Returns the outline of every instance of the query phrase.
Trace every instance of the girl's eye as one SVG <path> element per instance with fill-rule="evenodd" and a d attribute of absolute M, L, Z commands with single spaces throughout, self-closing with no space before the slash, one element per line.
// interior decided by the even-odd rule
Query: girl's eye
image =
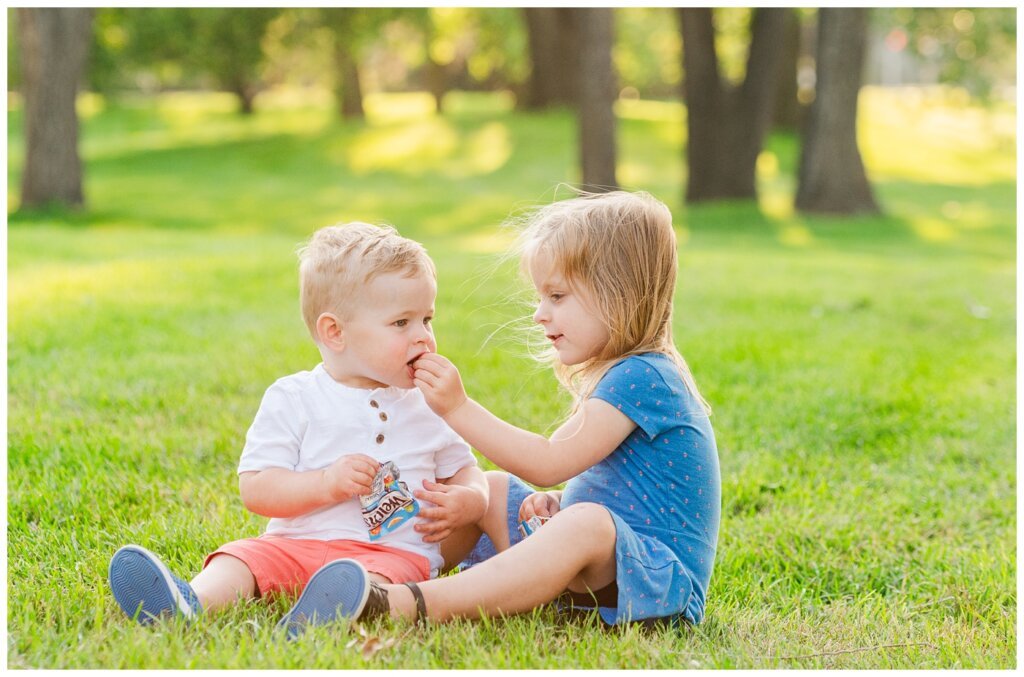
<path fill-rule="evenodd" d="M 425 317 L 423 323 L 424 321 L 424 325 L 429 325 L 431 322 L 433 318 L 431 317 Z"/>
<path fill-rule="evenodd" d="M 550 293 L 549 298 L 554 302 L 556 302 L 560 300 L 564 295 L 560 293 Z"/>
<path fill-rule="evenodd" d="M 393 324 L 398 327 L 404 327 L 408 324 L 408 320 L 404 319 L 396 320 Z"/>

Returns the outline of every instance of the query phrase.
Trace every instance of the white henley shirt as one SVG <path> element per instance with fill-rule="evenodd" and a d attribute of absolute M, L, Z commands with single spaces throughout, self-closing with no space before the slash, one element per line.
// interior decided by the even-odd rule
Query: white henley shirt
<path fill-rule="evenodd" d="M 239 473 L 278 467 L 300 472 L 322 469 L 346 454 L 362 453 L 381 462 L 393 461 L 409 491 L 423 488 L 422 481 L 449 478 L 464 467 L 477 464 L 469 447 L 445 422 L 430 410 L 420 390 L 389 387 L 371 390 L 349 387 L 334 380 L 320 363 L 311 371 L 304 371 L 281 378 L 268 388 L 248 433 L 238 468 Z M 363 520 L 359 498 L 355 498 L 292 518 L 270 518 L 265 533 L 296 538 L 327 540 L 344 539 L 371 542 Z M 412 527 L 417 517 L 373 542 L 426 556 L 434 576 L 443 564 L 438 543 L 425 543 Z M 417 499 L 423 508 L 434 505 Z"/>

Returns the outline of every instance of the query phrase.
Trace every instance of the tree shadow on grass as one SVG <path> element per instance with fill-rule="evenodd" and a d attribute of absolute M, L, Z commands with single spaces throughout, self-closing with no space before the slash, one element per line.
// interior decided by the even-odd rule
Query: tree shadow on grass
<path fill-rule="evenodd" d="M 566 180 L 573 161 L 569 148 L 571 135 L 563 128 L 568 120 L 538 129 L 522 116 L 467 114 L 457 117 L 378 125 L 339 123 L 306 134 L 282 133 L 215 143 L 196 143 L 110 154 L 87 161 L 87 203 L 100 209 L 80 214 L 49 212 L 37 217 L 19 217 L 20 222 L 60 221 L 87 226 L 109 221 L 130 226 L 176 229 L 210 229 L 306 233 L 329 222 L 356 218 L 389 222 L 416 233 L 438 236 L 463 233 L 499 223 L 522 200 L 541 199 L 554 184 Z M 561 163 L 553 163 L 551 148 L 563 145 Z"/>
<path fill-rule="evenodd" d="M 676 224 L 695 241 L 723 247 L 753 247 L 769 251 L 790 252 L 831 250 L 884 256 L 979 257 L 1001 261 L 1014 261 L 1016 236 L 1015 183 L 1007 181 L 971 186 L 890 180 L 875 182 L 883 214 L 846 216 L 791 213 L 783 215 L 771 214 L 753 200 L 692 204 L 676 209 Z"/>
<path fill-rule="evenodd" d="M 306 234 L 327 223 L 357 219 L 395 224 L 407 236 L 431 240 L 498 233 L 498 225 L 525 208 L 556 199 L 555 186 L 576 181 L 574 118 L 568 111 L 527 113 L 467 107 L 461 112 L 373 122 L 344 122 L 315 113 L 295 119 L 316 121 L 303 130 L 292 118 L 268 116 L 243 125 L 227 115 L 202 118 L 184 141 L 161 135 L 163 128 L 140 130 L 158 135 L 139 138 L 150 146 L 132 148 L 120 135 L 147 121 L 136 113 L 103 122 L 101 137 L 90 140 L 95 147 L 106 133 L 112 136 L 103 153 L 86 160 L 86 211 L 47 209 L 10 215 L 13 227 L 55 224 L 203 231 Z M 831 218 L 792 213 L 792 176 L 796 169 L 798 145 L 793 134 L 772 134 L 765 148 L 775 159 L 774 178 L 762 183 L 763 200 L 691 205 L 678 204 L 683 186 L 673 195 L 659 194 L 674 210 L 677 225 L 689 237 L 725 247 L 744 246 L 791 252 L 824 248 L 867 252 L 914 251 L 955 254 L 974 252 L 1005 259 L 1015 235 L 1014 183 L 1007 181 L 978 186 L 932 184 L 901 180 L 875 181 L 885 215 Z M 667 168 L 663 151 L 640 143 L 623 162 Z M 223 139 L 198 126 L 205 121 L 235 138 Z M 638 138 L 657 130 L 631 120 Z M 674 191 L 662 179 L 662 194 Z"/>
<path fill-rule="evenodd" d="M 55 202 L 39 207 L 18 209 L 8 214 L 7 223 L 11 232 L 44 228 L 61 227 L 84 231 L 90 228 L 112 225 L 123 225 L 124 221 L 123 214 L 112 210 L 98 210 L 89 208 L 89 196 L 87 195 L 85 208 L 74 208 Z"/>

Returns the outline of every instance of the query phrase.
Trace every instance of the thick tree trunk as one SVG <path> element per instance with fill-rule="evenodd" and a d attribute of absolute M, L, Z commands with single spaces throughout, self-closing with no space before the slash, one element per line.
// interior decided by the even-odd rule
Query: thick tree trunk
<path fill-rule="evenodd" d="M 588 190 L 600 191 L 617 189 L 616 172 L 615 118 L 613 109 L 616 87 L 616 82 L 611 53 L 614 31 L 613 9 L 608 8 L 575 9 L 575 17 L 579 31 L 580 43 L 580 87 L 578 113 L 582 180 Z"/>
<path fill-rule="evenodd" d="M 857 101 L 861 84 L 867 20 L 867 10 L 862 8 L 823 9 L 818 12 L 818 36 L 816 70 L 816 96 L 810 108 L 807 128 L 803 143 L 796 206 L 799 211 L 829 213 L 877 213 L 879 209 L 866 176 L 856 137 Z"/>
<path fill-rule="evenodd" d="M 800 21 L 797 9 L 786 9 L 785 14 L 782 41 L 781 63 L 779 69 L 779 78 L 776 95 L 773 119 L 775 127 L 791 131 L 797 131 L 802 124 L 803 108 L 798 98 L 798 68 L 800 53 Z"/>
<path fill-rule="evenodd" d="M 364 117 L 361 86 L 357 62 L 348 46 L 336 40 L 334 51 L 336 72 L 335 95 L 340 115 L 345 119 L 360 119 Z"/>
<path fill-rule="evenodd" d="M 683 47 L 684 89 L 687 117 L 687 134 L 686 157 L 688 165 L 687 201 L 707 199 L 717 193 L 718 157 L 726 151 L 724 145 L 727 140 L 723 123 L 725 113 L 723 87 L 718 69 L 711 8 L 679 9 Z"/>
<path fill-rule="evenodd" d="M 247 83 L 236 81 L 230 87 L 230 91 L 238 98 L 238 110 L 241 115 L 252 115 L 254 112 L 254 104 L 255 92 L 254 88 Z"/>
<path fill-rule="evenodd" d="M 555 8 L 537 7 L 524 9 L 532 67 L 525 107 L 535 109 L 545 108 L 556 105 L 569 105 L 576 101 L 578 92 L 579 46 L 578 30 L 574 20 L 574 10 L 565 8 Z"/>
<path fill-rule="evenodd" d="M 689 173 L 686 195 L 687 202 L 724 199 L 756 199 L 756 161 L 771 119 L 781 53 L 780 37 L 787 9 L 758 8 L 753 15 L 745 78 L 739 88 L 726 84 L 719 75 L 711 8 L 685 8 L 679 10 L 683 36 L 684 91 L 687 107 L 687 157 Z"/>
<path fill-rule="evenodd" d="M 21 190 L 21 208 L 30 208 L 56 202 L 75 207 L 84 205 L 81 163 L 78 152 L 78 121 L 75 102 L 90 43 L 92 11 L 86 8 L 19 8 L 18 15 L 24 75 L 26 158 Z"/>
<path fill-rule="evenodd" d="M 545 108 L 550 105 L 557 95 L 556 79 L 554 75 L 558 60 L 554 47 L 555 43 L 554 33 L 555 29 L 554 16 L 557 10 L 553 8 L 522 8 L 527 30 L 529 51 L 531 63 L 531 71 L 524 107 L 531 109 Z"/>

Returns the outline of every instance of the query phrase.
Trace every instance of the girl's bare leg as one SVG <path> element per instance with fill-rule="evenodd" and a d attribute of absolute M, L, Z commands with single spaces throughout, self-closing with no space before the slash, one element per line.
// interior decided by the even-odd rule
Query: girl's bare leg
<path fill-rule="evenodd" d="M 489 471 L 485 473 L 489 486 L 489 500 L 486 513 L 477 524 L 469 525 L 453 532 L 448 538 L 441 542 L 441 553 L 444 559 L 444 571 L 449 571 L 463 561 L 473 549 L 482 534 L 487 534 L 498 552 L 508 549 L 510 542 L 507 521 L 508 475 L 499 471 Z"/>
<path fill-rule="evenodd" d="M 457 617 L 474 618 L 524 612 L 551 601 L 567 588 L 578 592 L 601 589 L 615 580 L 615 525 L 607 510 L 597 504 L 585 503 L 571 506 L 561 511 L 532 535 L 513 547 L 462 573 L 418 584 L 425 598 L 428 618 L 435 620 L 445 620 Z M 392 617 L 413 620 L 416 615 L 416 606 L 411 590 L 400 585 L 383 587 L 388 591 Z"/>
<path fill-rule="evenodd" d="M 213 558 L 207 566 L 191 581 L 190 585 L 199 598 L 204 612 L 213 611 L 235 603 L 240 599 L 245 599 L 255 596 L 256 592 L 255 578 L 245 563 L 233 556 L 222 553 Z"/>

